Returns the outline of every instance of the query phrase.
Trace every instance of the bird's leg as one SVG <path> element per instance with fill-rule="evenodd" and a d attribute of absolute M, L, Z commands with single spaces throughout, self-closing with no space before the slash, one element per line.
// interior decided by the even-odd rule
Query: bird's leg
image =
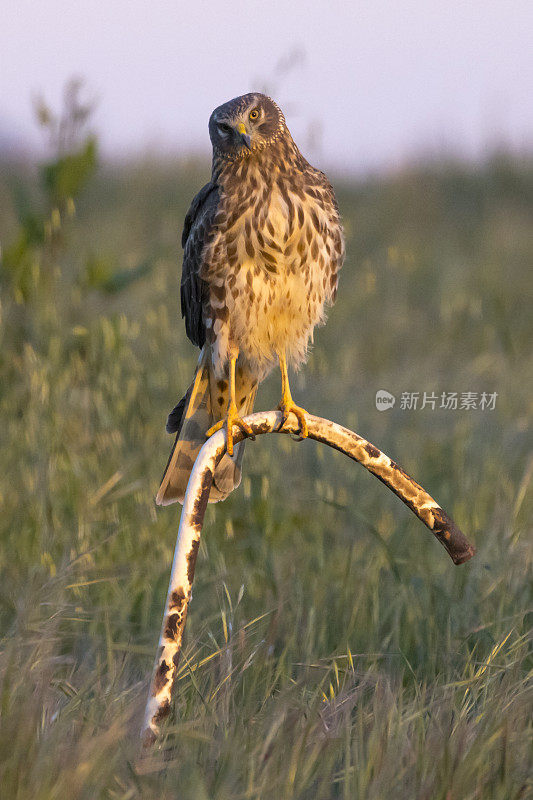
<path fill-rule="evenodd" d="M 216 432 L 226 425 L 227 435 L 227 444 L 226 448 L 228 455 L 233 456 L 233 425 L 237 425 L 242 431 L 252 438 L 254 438 L 252 429 L 243 420 L 239 415 L 235 399 L 235 369 L 237 357 L 230 359 L 229 401 L 226 416 L 218 422 L 207 431 L 206 436 L 208 438 Z"/>
<path fill-rule="evenodd" d="M 284 351 L 279 351 L 278 356 L 282 379 L 282 397 L 277 409 L 282 410 L 282 419 L 281 428 L 285 423 L 290 413 L 294 413 L 299 423 L 299 434 L 302 439 L 308 437 L 308 429 L 306 417 L 307 412 L 302 408 L 296 405 L 293 400 L 290 389 L 286 359 Z"/>

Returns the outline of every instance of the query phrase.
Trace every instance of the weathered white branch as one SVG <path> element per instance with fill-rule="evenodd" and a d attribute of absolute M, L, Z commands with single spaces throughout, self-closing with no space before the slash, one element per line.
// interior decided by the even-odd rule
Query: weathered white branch
<path fill-rule="evenodd" d="M 222 429 L 206 441 L 197 458 L 189 480 L 181 516 L 174 558 L 157 654 L 146 709 L 142 733 L 143 743 L 148 746 L 154 743 L 159 732 L 161 721 L 169 714 L 173 688 L 175 683 L 183 636 L 203 522 L 215 468 L 226 449 L 226 433 Z M 361 464 L 390 488 L 427 526 L 446 549 L 455 564 L 462 564 L 475 554 L 475 550 L 455 524 L 426 491 L 379 449 L 355 433 L 333 422 L 307 414 L 309 438 L 333 447 Z M 245 418 L 255 435 L 276 432 L 298 434 L 298 424 L 293 414 L 280 430 L 282 416 L 280 411 L 258 412 Z M 234 430 L 235 443 L 247 437 L 235 425 Z"/>

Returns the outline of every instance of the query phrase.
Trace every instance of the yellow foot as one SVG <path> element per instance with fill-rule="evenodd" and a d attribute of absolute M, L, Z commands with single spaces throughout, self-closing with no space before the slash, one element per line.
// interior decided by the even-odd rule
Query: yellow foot
<path fill-rule="evenodd" d="M 308 437 L 308 428 L 306 416 L 308 412 L 294 403 L 291 398 L 286 402 L 283 398 L 277 408 L 282 411 L 282 421 L 280 427 L 284 425 L 287 420 L 290 413 L 293 413 L 296 417 L 299 423 L 299 436 L 300 440 Z"/>
<path fill-rule="evenodd" d="M 255 439 L 251 427 L 239 416 L 237 408 L 234 403 L 229 405 L 226 417 L 219 421 L 207 431 L 206 436 L 208 438 L 225 426 L 227 431 L 227 446 L 226 448 L 228 455 L 233 456 L 233 424 L 239 428 L 251 438 Z"/>

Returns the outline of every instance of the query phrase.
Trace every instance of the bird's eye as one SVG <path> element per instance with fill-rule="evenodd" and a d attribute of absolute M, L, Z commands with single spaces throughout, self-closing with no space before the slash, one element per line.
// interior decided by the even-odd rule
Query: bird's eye
<path fill-rule="evenodd" d="M 250 112 L 249 116 L 250 120 L 256 120 L 259 116 L 259 111 L 258 109 L 254 109 Z"/>
<path fill-rule="evenodd" d="M 218 123 L 217 127 L 220 134 L 224 136 L 228 135 L 232 130 L 231 126 L 225 123 Z"/>

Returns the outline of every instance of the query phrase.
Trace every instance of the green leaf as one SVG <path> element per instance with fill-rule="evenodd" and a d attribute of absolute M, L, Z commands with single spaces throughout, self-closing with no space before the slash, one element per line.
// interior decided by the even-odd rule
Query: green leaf
<path fill-rule="evenodd" d="M 79 151 L 61 157 L 42 166 L 41 171 L 42 182 L 46 192 L 56 204 L 64 204 L 68 199 L 77 197 L 95 171 L 97 156 L 97 147 L 95 137 L 89 137 Z"/>

